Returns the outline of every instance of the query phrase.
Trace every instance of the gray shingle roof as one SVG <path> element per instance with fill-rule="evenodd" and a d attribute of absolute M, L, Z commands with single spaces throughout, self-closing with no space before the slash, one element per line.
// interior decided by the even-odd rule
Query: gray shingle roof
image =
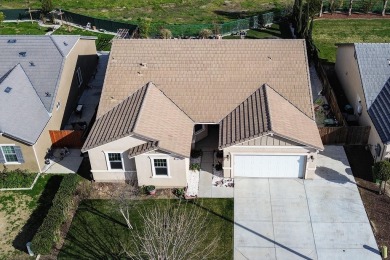
<path fill-rule="evenodd" d="M 369 109 L 368 112 L 375 127 L 383 143 L 390 143 L 390 77 Z"/>
<path fill-rule="evenodd" d="M 25 142 L 29 144 L 34 144 L 49 120 L 50 116 L 37 94 L 35 90 L 22 67 L 19 64 L 10 71 L 8 75 L 0 84 L 0 132 L 4 134 Z M 6 89 L 10 90 L 7 94 Z"/>
<path fill-rule="evenodd" d="M 390 76 L 390 67 L 389 63 L 390 55 L 390 44 L 386 43 L 355 43 L 354 45 L 363 87 L 368 110 L 384 86 Z"/>
<path fill-rule="evenodd" d="M 18 64 L 22 66 L 25 72 L 43 103 L 47 111 L 51 112 L 53 108 L 53 102 L 61 73 L 64 59 L 74 45 L 81 36 L 13 36 L 0 36 L 0 78 Z M 16 43 L 9 43 L 8 40 L 16 40 Z M 63 44 L 64 40 L 68 45 L 66 46 Z M 51 96 L 45 95 L 47 91 Z"/>

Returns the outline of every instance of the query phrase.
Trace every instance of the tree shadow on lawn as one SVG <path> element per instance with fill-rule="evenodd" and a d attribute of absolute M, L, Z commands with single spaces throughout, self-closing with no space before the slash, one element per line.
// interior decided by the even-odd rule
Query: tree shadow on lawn
<path fill-rule="evenodd" d="M 132 241 L 131 237 L 132 233 L 125 224 L 110 216 L 92 208 L 92 206 L 84 204 L 81 209 L 78 210 L 73 220 L 72 225 L 65 239 L 65 243 L 58 257 L 60 259 L 122 259 L 126 258 L 122 246 L 124 244 L 126 245 Z"/>
<path fill-rule="evenodd" d="M 26 224 L 23 227 L 12 243 L 13 247 L 19 250 L 27 253 L 26 243 L 31 241 L 37 231 L 41 225 L 50 208 L 52 205 L 52 201 L 54 197 L 57 192 L 63 177 L 64 176 L 54 175 L 53 174 L 47 182 L 45 186 L 43 191 L 38 200 L 36 209 L 32 213 Z"/>

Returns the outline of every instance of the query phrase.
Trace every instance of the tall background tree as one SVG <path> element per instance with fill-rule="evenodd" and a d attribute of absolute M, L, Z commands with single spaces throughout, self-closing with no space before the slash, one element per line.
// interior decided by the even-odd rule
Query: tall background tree
<path fill-rule="evenodd" d="M 386 11 L 388 0 L 383 0 L 383 3 L 382 16 L 385 16 L 386 12 Z"/>
<path fill-rule="evenodd" d="M 41 8 L 43 13 L 46 14 L 47 14 L 53 10 L 53 4 L 52 0 L 41 0 Z"/>

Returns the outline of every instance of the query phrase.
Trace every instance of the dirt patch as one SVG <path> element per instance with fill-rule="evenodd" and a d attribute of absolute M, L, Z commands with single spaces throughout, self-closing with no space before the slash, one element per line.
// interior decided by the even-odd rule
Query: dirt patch
<path fill-rule="evenodd" d="M 4 256 L 6 257 L 11 255 L 14 257 L 16 252 L 17 255 L 18 253 L 13 246 L 13 242 L 19 233 L 21 228 L 25 225 L 28 220 L 31 213 L 31 209 L 29 209 L 28 204 L 32 199 L 28 196 L 14 196 L 13 199 L 5 200 L 0 209 L 0 237 L 3 237 L 0 241 L 0 256 Z M 2 196 L 8 196 L 7 193 L 3 193 Z"/>
<path fill-rule="evenodd" d="M 360 194 L 369 219 L 372 224 L 375 237 L 379 247 L 386 245 L 389 249 L 390 245 L 390 197 L 387 195 L 378 195 L 379 186 L 372 181 L 372 175 L 371 168 L 373 161 L 370 152 L 365 149 L 364 146 L 346 146 L 345 149 L 353 174 L 357 183 Z"/>
<path fill-rule="evenodd" d="M 352 13 L 350 17 L 348 14 L 349 13 L 343 13 L 337 12 L 332 14 L 328 13 L 324 13 L 321 18 L 316 18 L 319 19 L 390 19 L 390 15 L 382 16 L 381 14 L 371 13 L 366 14 L 364 13 Z"/>

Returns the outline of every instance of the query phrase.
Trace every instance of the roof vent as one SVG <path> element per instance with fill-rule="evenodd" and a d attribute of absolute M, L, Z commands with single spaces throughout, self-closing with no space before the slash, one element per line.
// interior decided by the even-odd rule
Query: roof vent
<path fill-rule="evenodd" d="M 10 93 L 12 89 L 11 87 L 6 87 L 4 91 L 6 93 Z"/>
<path fill-rule="evenodd" d="M 140 66 L 146 68 L 147 67 L 147 63 L 140 63 Z"/>
<path fill-rule="evenodd" d="M 390 65 L 390 59 L 387 59 L 388 63 L 389 67 Z"/>
<path fill-rule="evenodd" d="M 268 60 L 272 61 L 270 60 L 272 60 L 271 56 L 268 56 Z"/>
<path fill-rule="evenodd" d="M 26 57 L 26 52 L 19 52 L 19 56 L 22 57 Z"/>
<path fill-rule="evenodd" d="M 64 41 L 64 43 L 63 41 L 64 46 L 68 46 L 68 43 Z"/>
<path fill-rule="evenodd" d="M 51 97 L 51 94 L 49 92 L 45 92 L 45 96 L 47 97 Z"/>
<path fill-rule="evenodd" d="M 29 62 L 30 66 L 35 66 L 34 62 L 32 61 Z"/>
<path fill-rule="evenodd" d="M 9 43 L 16 43 L 16 39 L 10 39 L 6 42 Z"/>

